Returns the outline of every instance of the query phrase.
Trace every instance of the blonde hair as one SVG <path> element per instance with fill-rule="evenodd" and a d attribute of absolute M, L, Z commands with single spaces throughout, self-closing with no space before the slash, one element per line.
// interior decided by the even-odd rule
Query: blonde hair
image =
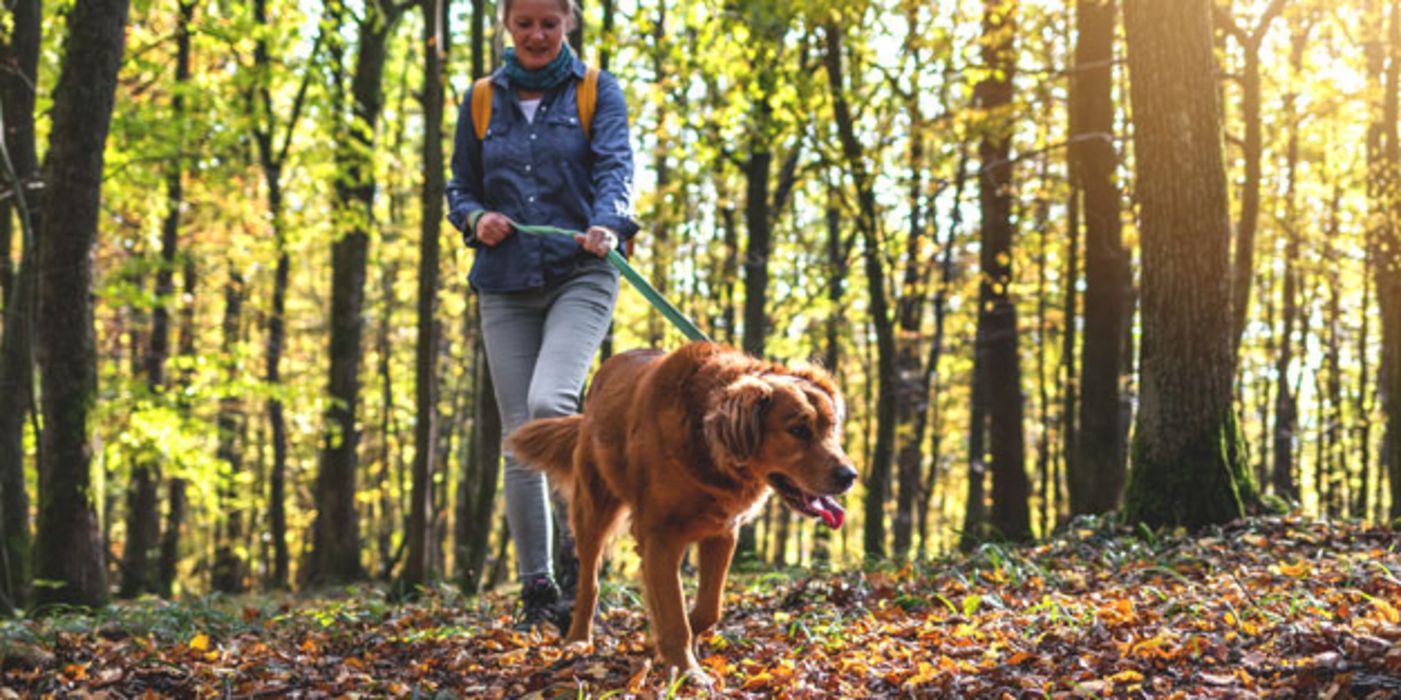
<path fill-rule="evenodd" d="M 569 23 L 567 31 L 571 31 L 579 26 L 581 11 L 577 0 L 558 0 L 561 9 L 567 15 Z M 498 24 L 504 28 L 513 0 L 498 0 Z"/>

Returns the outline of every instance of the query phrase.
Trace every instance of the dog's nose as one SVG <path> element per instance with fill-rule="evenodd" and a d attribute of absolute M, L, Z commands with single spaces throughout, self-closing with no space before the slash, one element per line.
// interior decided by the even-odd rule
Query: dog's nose
<path fill-rule="evenodd" d="M 832 477 L 833 483 L 839 492 L 844 492 L 851 488 L 858 476 L 856 469 L 850 465 L 841 465 L 834 470 Z"/>

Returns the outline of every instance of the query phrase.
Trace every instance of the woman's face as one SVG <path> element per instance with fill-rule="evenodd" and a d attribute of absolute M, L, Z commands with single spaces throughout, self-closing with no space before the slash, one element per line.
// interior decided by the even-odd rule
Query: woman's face
<path fill-rule="evenodd" d="M 561 49 L 565 34 L 570 28 L 571 18 L 558 0 L 511 0 L 506 20 L 507 29 L 511 35 L 518 63 L 525 69 L 531 71 L 541 69 L 555 59 Z"/>

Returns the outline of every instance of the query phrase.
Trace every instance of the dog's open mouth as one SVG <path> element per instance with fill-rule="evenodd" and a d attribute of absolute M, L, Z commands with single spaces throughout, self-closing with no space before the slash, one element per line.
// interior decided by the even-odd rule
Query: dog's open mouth
<path fill-rule="evenodd" d="M 780 474 L 769 474 L 769 481 L 787 505 L 794 510 L 808 516 L 819 517 L 831 528 L 836 529 L 842 526 L 845 516 L 844 508 L 831 496 L 812 494 L 801 489 L 791 480 Z"/>

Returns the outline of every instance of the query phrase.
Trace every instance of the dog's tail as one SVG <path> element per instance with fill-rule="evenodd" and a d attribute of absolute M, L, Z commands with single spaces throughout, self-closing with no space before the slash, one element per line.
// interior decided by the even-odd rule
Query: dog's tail
<path fill-rule="evenodd" d="M 544 472 L 558 488 L 568 488 L 571 484 L 570 476 L 573 470 L 574 453 L 578 442 L 582 420 L 581 414 L 530 421 L 513 432 L 508 439 L 509 447 L 516 458 L 526 465 Z"/>

